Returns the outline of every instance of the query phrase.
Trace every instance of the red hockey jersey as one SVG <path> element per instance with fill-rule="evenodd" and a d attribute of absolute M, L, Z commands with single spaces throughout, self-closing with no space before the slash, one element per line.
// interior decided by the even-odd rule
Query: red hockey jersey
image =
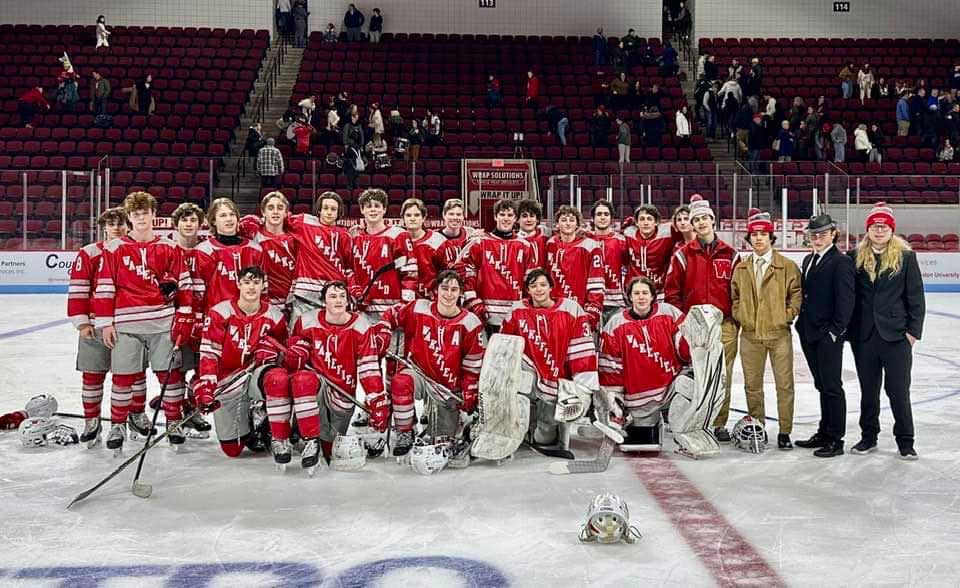
<path fill-rule="evenodd" d="M 176 312 L 192 314 L 193 292 L 191 277 L 175 242 L 158 236 L 147 242 L 138 242 L 128 236 L 112 240 L 104 244 L 94 297 L 95 327 L 115 326 L 118 332 L 137 334 L 150 334 L 170 331 L 175 312 L 174 304 L 167 300 L 160 288 L 160 281 L 169 278 L 176 281 Z"/>
<path fill-rule="evenodd" d="M 697 238 L 685 245 L 673 255 L 664 290 L 666 302 L 678 307 L 682 312 L 688 312 L 692 306 L 700 304 L 712 304 L 722 311 L 725 318 L 730 318 L 732 305 L 730 287 L 734 267 L 739 260 L 738 253 L 730 246 L 718 239 L 705 248 Z"/>
<path fill-rule="evenodd" d="M 608 308 L 623 308 L 626 304 L 624 292 L 625 283 L 624 278 L 631 259 L 629 253 L 627 239 L 621 234 L 612 232 L 604 235 L 590 234 L 591 238 L 598 242 L 602 250 L 604 283 L 605 288 L 604 297 L 604 306 Z"/>
<path fill-rule="evenodd" d="M 243 238 L 241 243 L 236 245 L 226 245 L 212 235 L 210 238 L 200 243 L 192 250 L 197 264 L 194 280 L 196 294 L 199 299 L 197 306 L 199 311 L 207 312 L 214 306 L 224 301 L 237 299 L 239 295 L 238 272 L 245 267 L 252 266 L 263 267 L 263 251 L 259 244 Z"/>
<path fill-rule="evenodd" d="M 434 298 L 434 280 L 439 272 L 437 268 L 437 258 L 441 247 L 446 243 L 446 239 L 438 232 L 427 229 L 422 237 L 412 241 L 413 253 L 417 264 L 418 278 L 416 292 L 418 298 L 430 299 Z"/>
<path fill-rule="evenodd" d="M 621 311 L 609 319 L 602 332 L 600 341 L 599 374 L 601 386 L 622 396 L 628 409 L 637 410 L 650 403 L 662 404 L 665 400 L 671 384 L 684 365 L 690 362 L 689 349 L 679 330 L 684 315 L 674 306 L 664 303 L 655 303 L 649 315 L 642 319 L 635 319 L 629 310 Z"/>
<path fill-rule="evenodd" d="M 93 300 L 103 243 L 95 242 L 86 245 L 79 250 L 70 271 L 70 280 L 67 305 L 67 318 L 77 328 L 85 324 L 94 325 L 94 319 Z"/>
<path fill-rule="evenodd" d="M 263 227 L 262 220 L 254 215 L 243 216 L 240 225 L 243 236 L 260 245 L 263 251 L 263 269 L 268 279 L 268 295 L 271 305 L 282 306 L 287 302 L 291 292 L 296 264 L 296 241 L 293 235 L 289 233 L 284 233 L 277 235 L 267 232 Z"/>
<path fill-rule="evenodd" d="M 464 301 L 468 309 L 473 310 L 482 305 L 486 312 L 476 313 L 483 320 L 492 325 L 500 325 L 503 321 L 512 305 L 523 297 L 523 281 L 528 272 L 537 268 L 535 250 L 530 242 L 516 237 L 504 239 L 493 234 L 485 234 L 468 241 L 458 264 L 465 279 Z"/>
<path fill-rule="evenodd" d="M 529 234 L 519 233 L 520 237 L 530 243 L 533 248 L 535 256 L 535 265 L 544 269 L 548 269 L 546 251 L 547 243 L 550 237 L 542 228 L 538 227 L 533 233 Z"/>
<path fill-rule="evenodd" d="M 318 309 L 306 313 L 297 320 L 291 333 L 291 342 L 297 339 L 308 339 L 312 346 L 310 364 L 324 380 L 342 392 L 330 394 L 329 399 L 338 412 L 351 411 L 355 406 L 342 395 L 355 396 L 358 380 L 367 396 L 384 391 L 377 351 L 377 340 L 374 336 L 375 330 L 363 315 L 355 313 L 345 325 L 334 325 L 325 321 L 325 310 Z"/>
<path fill-rule="evenodd" d="M 444 240 L 438 250 L 434 260 L 434 268 L 437 273 L 447 269 L 454 269 L 456 264 L 467 241 L 467 229 L 461 229 L 460 234 L 455 237 L 448 237 L 441 231 L 437 232 Z"/>
<path fill-rule="evenodd" d="M 525 339 L 524 361 L 537 372 L 537 394 L 546 401 L 556 401 L 560 378 L 576 380 L 592 390 L 598 389 L 597 359 L 596 350 L 588 316 L 574 300 L 560 298 L 549 308 L 535 308 L 526 300 L 515 303 L 503 323 L 500 333 L 521 336 Z"/>
<path fill-rule="evenodd" d="M 404 336 L 404 355 L 426 373 L 428 377 L 452 390 L 477 390 L 484 349 L 484 334 L 483 325 L 477 316 L 465 309 L 450 319 L 439 314 L 436 303 L 424 298 L 409 303 L 395 306 L 383 314 L 382 321 L 390 330 L 402 329 Z"/>
<path fill-rule="evenodd" d="M 353 238 L 353 265 L 355 270 L 353 294 L 358 295 L 366 290 L 365 299 L 356 301 L 365 312 L 380 313 L 400 302 L 412 300 L 415 296 L 418 279 L 418 267 L 409 233 L 398 226 L 388 226 L 374 234 L 363 231 Z M 367 289 L 376 271 L 392 262 L 395 267 L 379 276 L 373 286 Z"/>
<path fill-rule="evenodd" d="M 591 316 L 592 324 L 598 327 L 604 304 L 604 281 L 602 252 L 598 243 L 589 237 L 578 237 L 569 243 L 563 242 L 559 235 L 555 235 L 546 242 L 546 264 L 555 284 L 551 295 L 553 299 L 566 298 L 574 300 Z"/>
<path fill-rule="evenodd" d="M 247 366 L 253 360 L 253 353 L 263 338 L 269 336 L 282 343 L 286 340 L 287 332 L 283 313 L 262 300 L 260 310 L 250 316 L 240 309 L 236 300 L 227 300 L 216 305 L 207 312 L 200 349 L 199 373 L 201 379 L 215 382 Z"/>
<path fill-rule="evenodd" d="M 673 236 L 655 237 L 648 239 L 643 238 L 638 231 L 631 237 L 627 239 L 630 260 L 626 277 L 627 285 L 634 277 L 643 276 L 653 281 L 658 291 L 662 292 L 671 257 L 673 253 L 675 241 Z"/>
<path fill-rule="evenodd" d="M 293 295 L 319 300 L 320 292 L 325 284 L 330 281 L 342 281 L 349 284 L 353 277 L 352 239 L 347 231 L 340 227 L 331 227 L 323 224 L 315 215 L 300 214 L 288 217 L 285 226 L 296 242 L 295 250 L 295 267 L 292 288 Z"/>

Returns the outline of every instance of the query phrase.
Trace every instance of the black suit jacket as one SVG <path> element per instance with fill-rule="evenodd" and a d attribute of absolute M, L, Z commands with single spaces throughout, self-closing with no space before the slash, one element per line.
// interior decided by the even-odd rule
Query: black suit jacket
<path fill-rule="evenodd" d="M 867 340 L 875 328 L 883 340 L 890 342 L 902 341 L 908 332 L 917 339 L 921 339 L 925 310 L 925 299 L 921 274 L 916 254 L 912 251 L 904 251 L 901 269 L 892 276 L 888 270 L 871 282 L 866 270 L 856 270 L 856 302 L 853 317 L 850 326 L 851 340 L 860 341 Z M 854 261 L 856 256 L 856 249 L 846 254 Z"/>
<path fill-rule="evenodd" d="M 839 338 L 845 335 L 853 313 L 855 302 L 855 263 L 834 246 L 819 260 L 817 265 L 808 272 L 814 254 L 807 254 L 802 263 L 802 279 L 803 301 L 796 325 L 801 339 L 807 342 L 815 342 L 830 333 Z"/>

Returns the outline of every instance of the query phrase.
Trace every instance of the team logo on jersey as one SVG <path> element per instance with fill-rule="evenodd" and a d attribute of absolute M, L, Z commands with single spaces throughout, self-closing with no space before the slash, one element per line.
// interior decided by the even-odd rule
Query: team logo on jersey
<path fill-rule="evenodd" d="M 125 268 L 139 276 L 146 281 L 151 281 L 154 279 L 154 275 L 148 266 L 147 257 L 147 253 L 145 249 L 140 249 L 141 256 L 140 263 L 135 264 L 130 256 L 123 256 L 122 261 Z"/>
<path fill-rule="evenodd" d="M 283 268 L 291 272 L 295 270 L 295 262 L 291 257 L 284 255 L 277 251 L 271 249 L 266 252 L 271 261 L 279 265 Z"/>
<path fill-rule="evenodd" d="M 713 265 L 717 279 L 731 280 L 732 276 L 732 261 L 724 259 L 713 259 Z"/>

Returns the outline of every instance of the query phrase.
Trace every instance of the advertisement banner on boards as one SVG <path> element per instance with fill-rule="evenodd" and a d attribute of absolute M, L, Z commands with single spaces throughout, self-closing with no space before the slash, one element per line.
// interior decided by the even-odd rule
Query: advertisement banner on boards
<path fill-rule="evenodd" d="M 495 202 L 502 199 L 519 200 L 531 198 L 540 201 L 534 161 L 527 159 L 463 159 L 462 164 L 462 193 L 466 195 L 467 213 L 468 218 L 479 218 L 481 226 L 488 229 L 494 226 L 492 210 Z"/>

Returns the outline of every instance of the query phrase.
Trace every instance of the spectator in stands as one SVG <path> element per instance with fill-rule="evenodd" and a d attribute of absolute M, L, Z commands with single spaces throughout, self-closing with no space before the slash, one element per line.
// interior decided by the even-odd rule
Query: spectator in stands
<path fill-rule="evenodd" d="M 385 134 L 385 127 L 380 107 L 378 102 L 373 102 L 370 106 L 370 111 L 368 117 L 366 137 L 371 137 L 375 134 L 380 134 L 381 136 Z"/>
<path fill-rule="evenodd" d="M 951 89 L 960 91 L 960 64 L 956 64 L 953 66 L 953 70 L 950 75 L 950 85 Z"/>
<path fill-rule="evenodd" d="M 949 138 L 943 140 L 944 141 L 943 145 L 937 155 L 938 161 L 943 162 L 952 162 L 954 159 L 954 149 Z"/>
<path fill-rule="evenodd" d="M 606 65 L 608 58 L 608 43 L 603 31 L 603 27 L 598 27 L 596 32 L 592 39 L 592 46 L 594 54 L 594 65 Z"/>
<path fill-rule="evenodd" d="M 500 105 L 502 98 L 502 93 L 501 82 L 494 74 L 490 74 L 488 77 L 486 102 L 487 108 L 492 108 Z"/>
<path fill-rule="evenodd" d="M 329 148 L 340 134 L 339 124 L 340 118 L 337 112 L 336 105 L 334 97 L 331 97 L 327 106 L 325 123 L 323 127 L 323 143 Z"/>
<path fill-rule="evenodd" d="M 250 158 L 256 163 L 257 157 L 260 150 L 265 144 L 262 132 L 262 128 L 260 123 L 256 123 L 248 128 L 248 134 L 245 142 L 244 149 Z"/>
<path fill-rule="evenodd" d="M 312 125 L 304 120 L 294 123 L 293 133 L 295 138 L 296 149 L 297 153 L 303 156 L 307 156 L 310 152 L 311 140 L 316 131 Z"/>
<path fill-rule="evenodd" d="M 365 16 L 356 8 L 355 4 L 351 3 L 348 8 L 343 20 L 343 26 L 347 32 L 347 42 L 361 41 L 361 35 L 362 27 L 365 21 Z"/>
<path fill-rule="evenodd" d="M 870 142 L 866 124 L 860 123 L 854 131 L 854 143 L 855 149 L 863 161 L 868 162 L 875 162 L 880 163 L 880 158 L 879 153 Z"/>
<path fill-rule="evenodd" d="M 676 130 L 676 135 L 680 145 L 689 145 L 691 132 L 691 128 L 690 121 L 688 117 L 688 107 L 684 104 L 676 112 L 675 118 Z"/>
<path fill-rule="evenodd" d="M 341 121 L 345 121 L 349 120 L 350 103 L 349 102 L 349 93 L 346 91 L 340 91 L 335 98 L 335 105 L 338 116 Z"/>
<path fill-rule="evenodd" d="M 424 135 L 424 143 L 429 146 L 439 145 L 442 139 L 442 126 L 440 117 L 428 108 L 422 123 Z"/>
<path fill-rule="evenodd" d="M 817 128 L 820 123 L 822 119 L 821 117 L 812 106 L 807 107 L 806 117 L 804 118 L 803 122 L 809 129 L 811 133 Z"/>
<path fill-rule="evenodd" d="M 629 125 L 624 121 L 622 116 L 616 116 L 616 122 L 618 126 L 617 139 L 619 158 L 619 163 L 630 163 L 631 135 L 631 131 Z"/>
<path fill-rule="evenodd" d="M 940 131 L 941 121 L 937 104 L 930 104 L 923 114 L 921 120 L 920 128 L 921 144 L 925 147 L 932 149 L 936 149 Z"/>
<path fill-rule="evenodd" d="M 715 139 L 717 122 L 719 114 L 717 95 L 718 87 L 716 82 L 712 82 L 702 97 L 701 106 L 705 121 L 704 131 L 708 139 Z"/>
<path fill-rule="evenodd" d="M 665 129 L 665 122 L 663 115 L 658 106 L 646 106 L 641 116 L 642 120 L 643 139 L 644 145 L 652 147 L 659 147 L 662 143 L 662 135 Z"/>
<path fill-rule="evenodd" d="M 276 8 L 277 18 L 277 25 L 279 33 L 283 35 L 289 35 L 291 31 L 291 0 L 277 0 Z"/>
<path fill-rule="evenodd" d="M 949 110 L 944 116 L 944 133 L 954 145 L 960 142 L 960 103 L 954 102 Z"/>
<path fill-rule="evenodd" d="M 877 123 L 871 123 L 868 133 L 868 137 L 873 148 L 876 153 L 876 163 L 882 163 L 882 155 L 886 140 L 885 134 Z"/>
<path fill-rule="evenodd" d="M 560 146 L 566 146 L 567 142 L 566 134 L 569 127 L 569 120 L 566 114 L 554 105 L 549 105 L 545 110 L 545 115 L 548 121 L 551 131 L 555 132 Z"/>
<path fill-rule="evenodd" d="M 375 132 L 370 140 L 365 147 L 365 152 L 372 157 L 382 154 L 386 154 L 388 151 L 388 145 L 381 134 Z"/>
<path fill-rule="evenodd" d="M 368 29 L 370 42 L 375 44 L 380 43 L 383 27 L 383 17 L 379 8 L 374 8 L 373 10 Z"/>
<path fill-rule="evenodd" d="M 654 83 L 651 86 L 650 91 L 644 95 L 644 105 L 648 107 L 655 106 L 658 110 L 662 112 L 663 108 L 662 102 L 663 96 L 658 84 Z"/>
<path fill-rule="evenodd" d="M 908 136 L 912 119 L 910 103 L 912 96 L 911 92 L 907 90 L 899 98 L 896 108 L 897 135 L 903 137 Z"/>
<path fill-rule="evenodd" d="M 888 83 L 884 77 L 880 77 L 877 81 L 877 83 L 873 85 L 872 92 L 870 97 L 875 100 L 878 100 L 882 98 L 886 98 L 890 96 L 890 88 Z"/>
<path fill-rule="evenodd" d="M 338 40 L 338 35 L 334 23 L 328 23 L 327 27 L 323 34 L 322 43 L 336 43 Z"/>
<path fill-rule="evenodd" d="M 400 113 L 400 111 L 396 109 L 392 109 L 389 114 L 388 121 L 389 119 L 390 129 L 388 135 L 394 138 L 406 138 L 407 134 L 403 118 Z"/>
<path fill-rule="evenodd" d="M 641 65 L 646 66 L 653 66 L 657 64 L 657 56 L 652 43 L 648 40 L 643 49 L 639 60 Z"/>
<path fill-rule="evenodd" d="M 921 130 L 922 118 L 927 109 L 927 96 L 926 89 L 921 87 L 910 97 L 909 102 L 911 121 L 911 133 L 919 135 Z"/>
<path fill-rule="evenodd" d="M 620 72 L 608 85 L 610 92 L 610 107 L 616 109 L 623 108 L 627 105 L 628 97 L 630 90 L 630 85 L 625 72 Z"/>
<path fill-rule="evenodd" d="M 589 123 L 590 139 L 590 145 L 594 147 L 604 147 L 608 146 L 607 139 L 611 125 L 609 117 L 605 107 L 601 105 L 597 107 Z"/>
<path fill-rule="evenodd" d="M 411 127 L 407 133 L 407 137 L 409 144 L 405 156 L 405 160 L 418 161 L 421 146 L 423 142 L 423 136 L 422 131 L 417 120 L 414 118 L 411 122 Z"/>
<path fill-rule="evenodd" d="M 44 96 L 42 87 L 37 86 L 29 90 L 20 96 L 18 103 L 18 110 L 21 121 L 25 128 L 33 128 L 31 123 L 36 114 L 40 111 L 46 111 L 51 108 Z"/>
<path fill-rule="evenodd" d="M 706 64 L 707 59 L 709 58 L 710 54 L 706 52 L 702 52 L 697 60 L 695 76 L 695 81 L 699 81 L 699 80 L 704 78 L 705 74 Z"/>
<path fill-rule="evenodd" d="M 751 62 L 747 92 L 748 94 L 757 96 L 760 95 L 762 87 L 764 73 L 758 57 L 751 58 Z"/>
<path fill-rule="evenodd" d="M 526 106 L 534 108 L 538 108 L 538 103 L 541 92 L 541 85 L 539 77 L 536 76 L 533 71 L 527 71 L 526 91 L 525 96 Z"/>
<path fill-rule="evenodd" d="M 610 53 L 610 61 L 616 71 L 625 67 L 627 56 L 623 41 L 619 41 Z"/>
<path fill-rule="evenodd" d="M 626 65 L 631 65 L 630 60 L 637 49 L 638 49 L 640 42 L 632 27 L 628 31 L 626 36 L 621 40 L 625 54 L 626 61 Z"/>
<path fill-rule="evenodd" d="M 748 134 L 747 145 L 747 151 L 748 169 L 751 174 L 758 174 L 763 172 L 758 163 L 760 152 L 770 146 L 768 134 L 763 121 L 764 116 L 759 112 L 753 114 L 751 123 Z"/>
<path fill-rule="evenodd" d="M 743 67 L 739 63 L 738 59 L 733 58 L 730 64 L 727 69 L 727 80 L 736 80 L 740 78 L 742 74 Z"/>
<path fill-rule="evenodd" d="M 771 96 L 767 95 L 763 97 L 763 113 L 769 120 L 774 120 L 776 116 L 777 104 L 776 99 Z"/>
<path fill-rule="evenodd" d="M 148 74 L 144 79 L 136 82 L 131 86 L 122 90 L 125 93 L 130 94 L 129 105 L 131 110 L 143 115 L 149 115 L 153 113 L 155 109 L 155 104 L 152 93 L 152 75 Z"/>
<path fill-rule="evenodd" d="M 853 91 L 853 82 L 856 74 L 854 73 L 855 67 L 853 63 L 849 63 L 840 70 L 838 77 L 841 79 L 841 88 L 842 96 L 845 100 L 851 98 Z"/>
<path fill-rule="evenodd" d="M 875 82 L 875 78 L 869 64 L 866 62 L 858 72 L 857 77 L 857 81 L 859 88 L 861 105 L 865 104 L 867 99 L 871 97 L 873 86 Z"/>
<path fill-rule="evenodd" d="M 738 157 L 746 157 L 748 153 L 748 140 L 752 124 L 754 113 L 748 102 L 743 102 L 734 117 L 733 124 L 733 129 L 735 133 L 735 141 L 737 148 L 737 153 Z"/>
<path fill-rule="evenodd" d="M 106 28 L 104 15 L 99 15 L 96 24 L 96 42 L 95 51 L 98 51 L 102 47 L 109 48 L 108 38 L 112 33 Z"/>
<path fill-rule="evenodd" d="M 662 61 L 661 76 L 666 77 L 670 77 L 676 75 L 678 68 L 678 56 L 676 51 L 672 46 L 672 42 L 668 41 L 664 45 L 663 52 L 661 56 Z"/>
<path fill-rule="evenodd" d="M 803 100 L 800 96 L 796 96 L 794 99 L 789 112 L 788 119 L 791 129 L 795 130 L 799 128 L 799 124 L 803 121 L 807 113 L 806 110 L 806 106 Z"/>
<path fill-rule="evenodd" d="M 939 109 L 939 105 L 940 100 L 939 93 L 939 88 L 932 88 L 928 97 L 927 98 L 927 106 L 933 105 L 937 105 Z"/>
<path fill-rule="evenodd" d="M 63 65 L 63 69 L 59 75 L 57 80 L 58 86 L 57 85 L 56 100 L 61 106 L 63 111 L 68 112 L 73 112 L 75 104 L 79 101 L 79 96 L 78 89 L 80 80 L 79 76 L 75 71 L 69 58 L 65 51 L 64 54 L 59 60 Z"/>
<path fill-rule="evenodd" d="M 719 69 L 716 63 L 716 55 L 709 55 L 704 64 L 704 79 L 711 81 L 717 80 L 719 75 Z"/>
<path fill-rule="evenodd" d="M 828 122 L 824 122 L 815 130 L 813 140 L 815 155 L 817 161 L 827 161 L 828 155 L 831 142 L 832 125 Z"/>
<path fill-rule="evenodd" d="M 592 84 L 592 91 L 594 99 L 594 106 L 607 105 L 608 99 L 608 93 L 609 85 L 606 80 L 604 71 L 598 70 Z"/>
<path fill-rule="evenodd" d="M 261 187 L 277 187 L 279 184 L 278 179 L 284 172 L 284 163 L 282 154 L 276 146 L 274 138 L 268 138 L 265 144 L 259 151 L 257 155 L 257 171 L 261 178 Z"/>
<path fill-rule="evenodd" d="M 774 142 L 774 149 L 777 153 L 779 162 L 791 162 L 795 148 L 795 138 L 791 130 L 789 120 L 782 121 L 780 130 Z"/>
<path fill-rule="evenodd" d="M 106 114 L 108 109 L 108 102 L 111 92 L 111 86 L 109 81 L 98 72 L 94 71 L 92 75 L 91 99 L 90 106 L 91 110 L 97 115 Z"/>
<path fill-rule="evenodd" d="M 363 131 L 359 122 L 359 114 L 355 112 L 351 114 L 350 121 L 343 125 L 342 134 L 342 141 L 345 149 L 352 148 L 359 150 L 363 148 Z"/>
<path fill-rule="evenodd" d="M 294 0 L 292 6 L 292 15 L 294 20 L 295 32 L 295 39 L 294 41 L 295 47 L 302 48 L 306 46 L 307 40 L 307 20 L 309 13 L 307 6 L 307 0 Z"/>
<path fill-rule="evenodd" d="M 366 163 L 359 148 L 349 147 L 345 152 L 343 158 L 343 170 L 345 177 L 347 186 L 350 190 L 354 190 L 357 186 L 357 178 L 358 174 L 366 170 Z"/>
<path fill-rule="evenodd" d="M 684 41 L 688 40 L 692 24 L 692 18 L 690 12 L 686 7 L 685 3 L 681 2 L 678 11 L 674 17 L 674 22 L 675 30 Z"/>
<path fill-rule="evenodd" d="M 846 130 L 843 126 L 842 122 L 838 121 L 833 127 L 830 136 L 833 143 L 834 153 L 834 163 L 843 163 L 845 160 L 845 147 L 848 137 Z"/>

